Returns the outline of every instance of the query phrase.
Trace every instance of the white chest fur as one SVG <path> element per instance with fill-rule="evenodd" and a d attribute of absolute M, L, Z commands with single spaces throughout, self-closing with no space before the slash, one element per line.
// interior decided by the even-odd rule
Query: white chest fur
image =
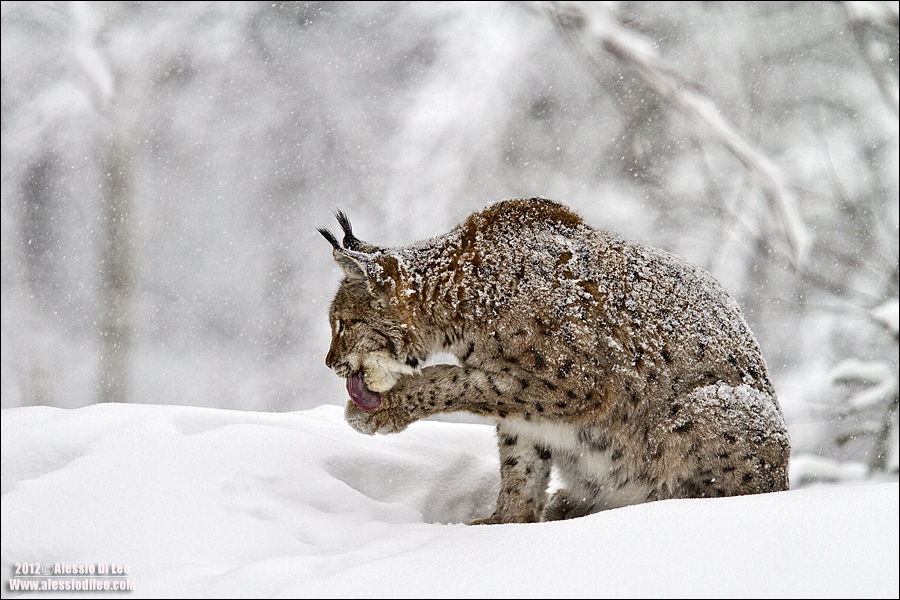
<path fill-rule="evenodd" d="M 549 449 L 559 476 L 570 491 L 576 493 L 580 491 L 587 497 L 595 498 L 598 508 L 607 509 L 645 502 L 652 487 L 649 483 L 638 479 L 634 462 L 624 455 L 622 449 L 610 444 L 606 445 L 590 444 L 584 441 L 584 437 L 599 437 L 600 432 L 580 433 L 579 427 L 570 424 L 538 420 L 528 421 L 516 418 L 504 419 L 505 430 L 519 437 L 519 443 L 531 443 Z"/>

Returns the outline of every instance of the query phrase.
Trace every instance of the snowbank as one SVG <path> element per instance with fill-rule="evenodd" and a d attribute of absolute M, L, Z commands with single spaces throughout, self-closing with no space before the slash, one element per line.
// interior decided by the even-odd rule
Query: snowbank
<path fill-rule="evenodd" d="M 180 596 L 396 597 L 757 596 L 898 597 L 898 485 L 894 483 L 821 487 L 753 497 L 666 501 L 610 511 L 571 521 L 539 524 L 468 527 L 461 523 L 490 514 L 499 479 L 492 428 L 484 425 L 420 422 L 400 435 L 367 437 L 352 431 L 335 405 L 286 415 L 165 406 L 97 405 L 75 410 L 40 407 L 7 410 L 2 413 L 2 530 L 3 598 L 19 595 L 9 587 L 25 581 L 69 581 L 73 577 L 13 577 L 14 564 L 76 566 L 113 564 L 128 568 L 127 577 L 97 575 L 96 580 L 133 582 L 129 597 Z"/>

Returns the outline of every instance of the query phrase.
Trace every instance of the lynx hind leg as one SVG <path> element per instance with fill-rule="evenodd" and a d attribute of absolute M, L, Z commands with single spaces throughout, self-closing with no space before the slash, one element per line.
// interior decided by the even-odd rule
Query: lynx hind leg
<path fill-rule="evenodd" d="M 526 523 L 540 521 L 546 501 L 546 492 L 549 481 L 551 465 L 551 454 L 549 450 L 509 430 L 502 421 L 497 427 L 501 477 L 501 486 L 495 511 L 489 518 L 474 520 L 470 524 Z"/>
<path fill-rule="evenodd" d="M 598 511 L 599 508 L 596 502 L 591 501 L 586 493 L 579 493 L 572 489 L 561 489 L 555 492 L 543 512 L 543 521 L 552 521 L 576 518 L 588 515 Z"/>
<path fill-rule="evenodd" d="M 694 390 L 672 404 L 663 461 L 671 466 L 666 484 L 660 488 L 657 498 L 712 497 L 742 495 L 787 490 L 790 443 L 782 413 L 774 396 L 747 385 L 733 386 L 720 382 Z"/>
<path fill-rule="evenodd" d="M 629 475 L 623 475 L 621 471 L 609 463 L 600 471 L 592 470 L 605 463 L 596 454 L 595 449 L 584 448 L 577 453 L 558 457 L 555 462 L 562 487 L 553 494 L 542 515 L 544 521 L 551 521 L 577 518 L 604 510 L 646 502 L 650 488 L 642 481 L 633 481 Z"/>

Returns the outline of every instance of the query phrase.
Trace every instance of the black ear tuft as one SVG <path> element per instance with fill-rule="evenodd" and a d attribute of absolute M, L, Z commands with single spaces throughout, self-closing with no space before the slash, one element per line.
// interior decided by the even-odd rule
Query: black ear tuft
<path fill-rule="evenodd" d="M 352 227 L 349 219 L 343 211 L 340 210 L 334 213 L 345 235 L 352 235 Z"/>
<path fill-rule="evenodd" d="M 369 246 L 355 237 L 352 231 L 352 226 L 348 217 L 343 211 L 337 211 L 335 215 L 344 233 L 343 241 L 343 245 L 345 249 L 357 251 L 367 251 L 366 246 Z"/>
<path fill-rule="evenodd" d="M 341 249 L 340 245 L 337 239 L 328 229 L 322 228 L 318 228 L 319 233 L 325 237 L 333 247 L 335 249 Z"/>

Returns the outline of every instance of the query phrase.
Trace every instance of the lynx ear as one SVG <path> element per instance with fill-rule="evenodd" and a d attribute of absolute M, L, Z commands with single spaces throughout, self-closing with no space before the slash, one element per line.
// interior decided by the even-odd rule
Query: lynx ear
<path fill-rule="evenodd" d="M 341 267 L 349 281 L 365 282 L 371 295 L 381 301 L 387 301 L 392 293 L 397 287 L 400 279 L 399 264 L 396 258 L 382 253 L 370 254 L 335 247 L 332 254 Z"/>
<path fill-rule="evenodd" d="M 348 280 L 355 281 L 364 281 L 368 280 L 366 267 L 364 265 L 364 258 L 355 252 L 345 250 L 339 247 L 335 247 L 333 251 L 333 256 L 336 261 L 344 272 Z"/>
<path fill-rule="evenodd" d="M 346 214 L 342 211 L 337 211 L 335 216 L 344 233 L 343 242 L 343 247 L 346 249 L 370 254 L 381 250 L 378 247 L 358 239 L 353 233 L 350 221 Z"/>
<path fill-rule="evenodd" d="M 341 248 L 340 244 L 337 239 L 331 231 L 325 228 L 318 228 L 318 232 L 331 244 L 333 248 L 337 250 Z"/>

